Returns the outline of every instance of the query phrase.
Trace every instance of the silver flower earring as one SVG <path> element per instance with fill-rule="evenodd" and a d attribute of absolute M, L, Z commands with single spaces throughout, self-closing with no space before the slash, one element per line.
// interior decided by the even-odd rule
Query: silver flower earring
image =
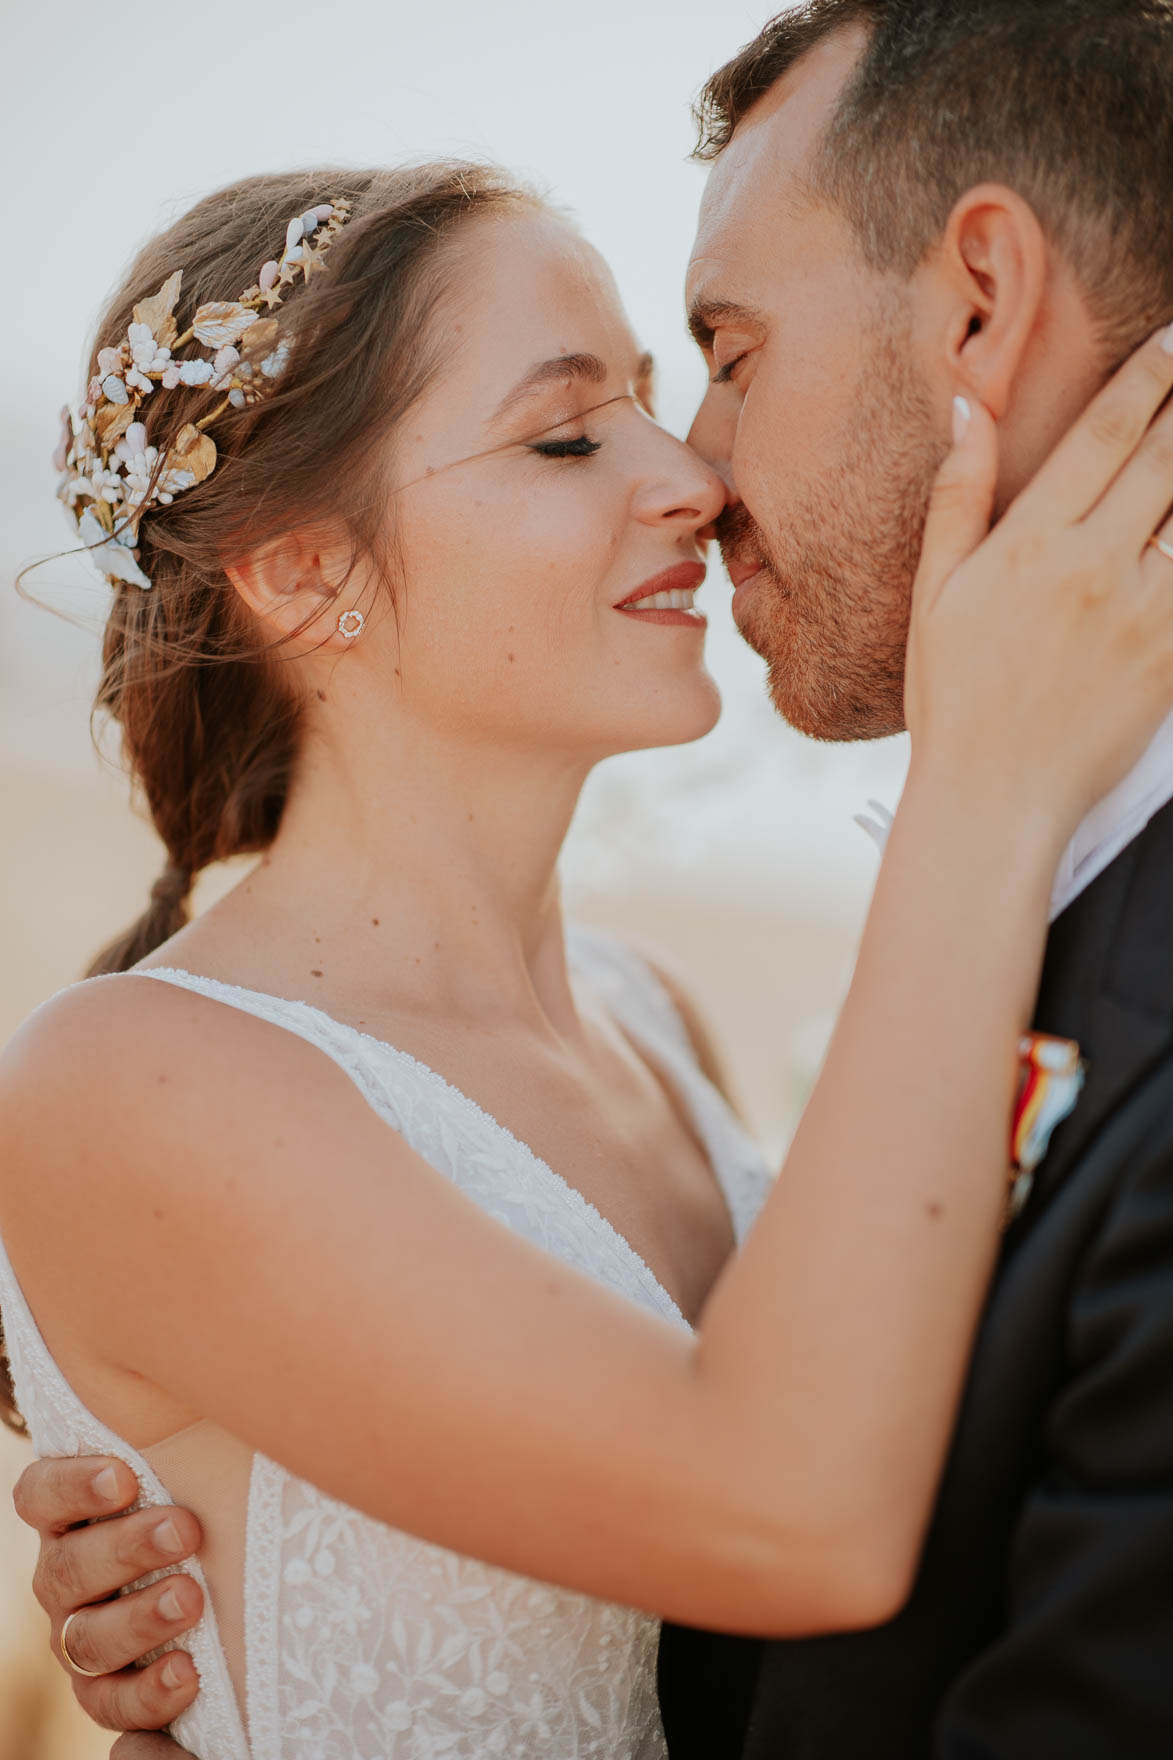
<path fill-rule="evenodd" d="M 365 615 L 354 608 L 343 612 L 338 619 L 337 627 L 340 634 L 347 640 L 353 640 L 360 634 L 365 625 Z"/>

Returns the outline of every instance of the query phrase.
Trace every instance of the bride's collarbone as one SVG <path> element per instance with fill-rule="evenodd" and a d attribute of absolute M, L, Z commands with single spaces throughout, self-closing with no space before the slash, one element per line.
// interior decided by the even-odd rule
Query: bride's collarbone
<path fill-rule="evenodd" d="M 487 1115 L 490 1130 L 498 1126 L 526 1147 L 556 1178 L 584 1198 L 632 1246 L 687 1318 L 694 1319 L 734 1244 L 732 1224 L 720 1184 L 690 1114 L 687 1098 L 602 1009 L 587 1004 L 573 1042 L 544 1036 L 527 1024 L 498 1018 L 491 1023 L 461 1022 L 426 1015 L 367 1011 L 349 1017 L 359 1030 L 417 1059 Z"/>
<path fill-rule="evenodd" d="M 687 1317 L 694 1317 L 735 1242 L 725 1199 L 682 1092 L 594 999 L 583 999 L 579 1031 L 561 1038 L 500 1014 L 486 1020 L 416 1007 L 397 1007 L 331 986 L 311 972 L 312 986 L 249 973 L 243 988 L 308 1003 L 342 1026 L 416 1060 L 486 1115 L 486 1130 L 499 1128 L 530 1150 L 556 1179 L 580 1194 L 634 1249 Z M 240 986 L 241 980 L 200 962 L 206 975 Z M 147 965 L 180 964 L 155 956 Z"/>

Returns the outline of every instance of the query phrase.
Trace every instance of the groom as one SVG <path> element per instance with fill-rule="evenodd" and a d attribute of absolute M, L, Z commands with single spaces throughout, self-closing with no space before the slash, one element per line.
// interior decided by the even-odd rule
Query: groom
<path fill-rule="evenodd" d="M 1168 0 L 818 0 L 776 21 L 707 84 L 700 106 L 703 157 L 713 162 L 689 278 L 690 318 L 714 379 L 691 437 L 736 491 L 722 536 L 741 632 L 768 661 L 775 705 L 803 732 L 834 741 L 881 737 L 902 727 L 903 653 L 920 535 L 951 394 L 980 399 L 1000 421 L 1004 508 L 1119 359 L 1173 310 L 1173 9 Z M 1137 770 L 1081 829 L 1061 871 L 1036 1025 L 1081 1043 L 1091 1071 L 1079 1110 L 1055 1139 L 1027 1207 L 1008 1233 L 919 1577 L 905 1612 L 880 1631 L 766 1644 L 666 1629 L 659 1680 L 672 1760 L 1161 1760 L 1173 1757 L 1173 805 L 1173 720 Z"/>
<path fill-rule="evenodd" d="M 931 483 L 946 448 L 947 412 L 955 394 L 982 401 L 1000 421 L 1004 507 L 1130 347 L 1173 312 L 1173 0 L 818 0 L 777 20 L 708 84 L 701 105 L 704 157 L 713 163 L 689 280 L 690 317 L 713 379 L 691 438 L 728 478 L 734 498 L 721 529 L 741 631 L 769 662 L 772 697 L 789 721 L 818 739 L 871 739 L 900 730 L 909 602 Z M 1173 1756 L 1173 805 L 1173 722 L 1135 772 L 1083 826 L 1060 873 L 1037 1025 L 1080 1042 L 1091 1066 L 1088 1085 L 1006 1240 L 920 1575 L 906 1611 L 880 1631 L 770 1644 L 667 1629 L 659 1679 L 672 1760 L 1163 1760 Z M 49 1554 L 107 1590 L 180 1553 L 145 1556 L 145 1527 L 119 1553 L 115 1525 L 87 1529 L 87 1555 Z M 150 1718 L 129 1675 L 111 1689 L 108 1716 Z M 126 1737 L 117 1760 L 176 1760 L 162 1737 Z M 74 1478 L 61 1493 L 60 1525 L 85 1517 Z"/>

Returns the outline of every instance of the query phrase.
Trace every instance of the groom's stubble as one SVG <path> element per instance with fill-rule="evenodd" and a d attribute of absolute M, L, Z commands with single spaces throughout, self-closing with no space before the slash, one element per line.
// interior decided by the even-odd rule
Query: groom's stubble
<path fill-rule="evenodd" d="M 780 714 L 802 734 L 824 741 L 867 741 L 897 734 L 904 728 L 904 675 L 911 602 L 932 485 L 945 452 L 928 393 L 912 361 L 908 317 L 901 304 L 887 301 L 871 337 L 835 467 L 779 486 L 780 515 L 766 531 L 740 502 L 723 514 L 716 529 L 726 559 L 748 550 L 762 556 L 766 565 L 738 625 L 744 638 L 767 663 L 769 693 Z"/>

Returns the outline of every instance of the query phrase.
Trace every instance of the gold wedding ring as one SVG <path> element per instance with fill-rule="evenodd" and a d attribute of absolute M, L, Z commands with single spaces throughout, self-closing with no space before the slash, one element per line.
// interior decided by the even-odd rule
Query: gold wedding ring
<path fill-rule="evenodd" d="M 1155 549 L 1169 561 L 1173 563 L 1173 545 L 1157 536 L 1152 536 L 1148 541 L 1148 546 Z"/>
<path fill-rule="evenodd" d="M 78 1664 L 69 1652 L 67 1640 L 70 1626 L 81 1610 L 77 1610 L 69 1615 L 63 1625 L 59 1640 L 59 1646 L 63 1657 L 70 1671 L 77 1675 L 88 1678 L 101 1678 L 107 1671 L 103 1670 L 93 1671 L 88 1670 Z"/>

